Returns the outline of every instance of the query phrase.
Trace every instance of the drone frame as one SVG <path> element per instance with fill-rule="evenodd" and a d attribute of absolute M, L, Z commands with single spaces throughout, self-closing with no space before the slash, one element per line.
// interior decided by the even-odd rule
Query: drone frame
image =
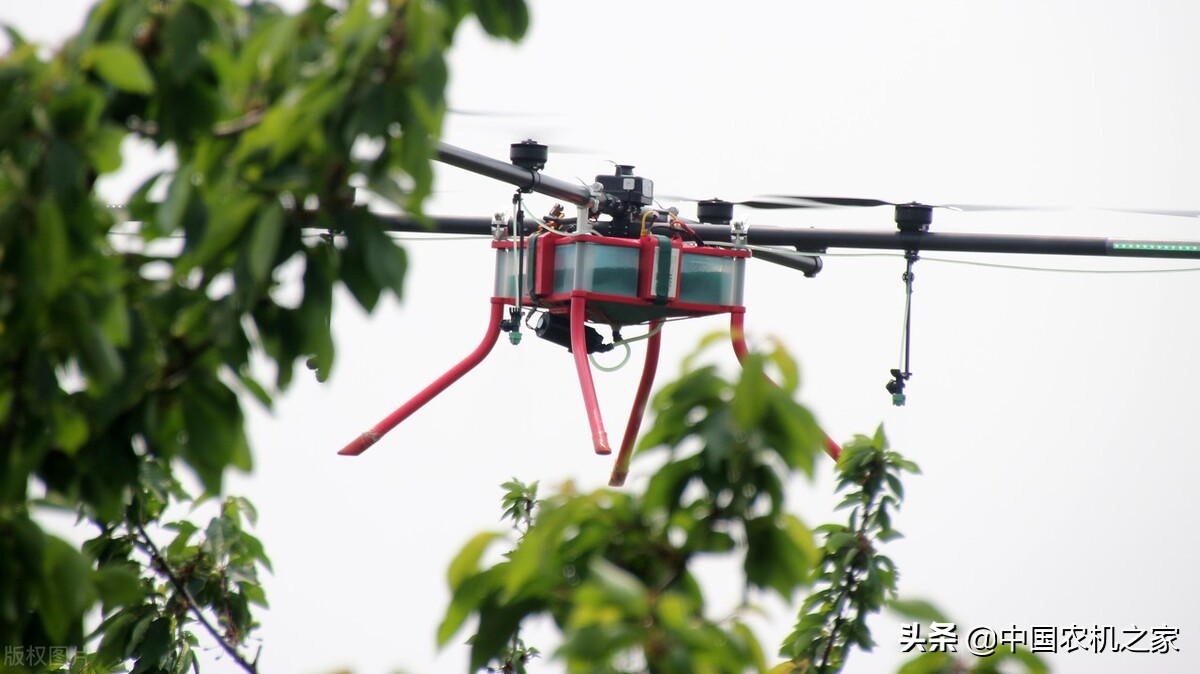
<path fill-rule="evenodd" d="M 662 323 L 669 318 L 730 313 L 731 343 L 740 362 L 747 356 L 741 288 L 745 260 L 754 246 L 786 246 L 810 256 L 767 248 L 765 258 L 800 270 L 811 277 L 821 269 L 819 254 L 833 248 L 901 250 L 913 261 L 918 251 L 940 251 L 1191 259 L 1200 259 L 1200 242 L 1086 237 L 942 233 L 928 232 L 933 207 L 914 202 L 905 204 L 870 203 L 895 206 L 898 232 L 873 232 L 786 227 L 757 228 L 751 232 L 731 220 L 733 203 L 716 200 L 705 202 L 700 223 L 689 223 L 689 232 L 703 245 L 690 249 L 647 233 L 631 234 L 630 224 L 649 212 L 653 183 L 631 175 L 631 167 L 619 166 L 617 176 L 605 176 L 592 186 L 578 185 L 543 175 L 546 148 L 529 141 L 513 145 L 511 164 L 444 143 L 438 147 L 437 160 L 517 187 L 513 205 L 518 205 L 520 193 L 536 192 L 564 200 L 580 209 L 576 236 L 525 227 L 520 215 L 510 229 L 499 226 L 497 219 L 453 217 L 433 219 L 436 232 L 467 234 L 493 234 L 497 258 L 497 275 L 485 337 L 463 360 L 338 452 L 343 455 L 358 455 L 480 363 L 489 355 L 502 330 L 518 330 L 522 307 L 543 310 L 548 315 L 567 319 L 569 337 L 553 339 L 572 351 L 597 455 L 611 453 L 592 379 L 588 356 L 599 338 L 586 322 L 620 325 L 645 324 L 651 326 L 643 370 L 609 484 L 622 485 L 657 369 Z M 592 243 L 602 248 L 638 248 L 637 264 L 624 263 L 626 279 L 638 278 L 637 292 L 592 287 L 579 279 L 586 260 L 576 255 L 571 282 L 565 284 L 553 250 L 575 244 L 577 251 Z M 681 263 L 697 253 L 736 261 L 737 269 L 726 273 L 737 281 L 736 296 L 692 303 L 680 291 L 690 285 Z M 394 231 L 429 232 L 428 221 L 400 216 L 382 216 Z M 591 230 L 590 216 L 600 213 L 614 215 L 612 237 Z M 612 318 L 606 311 L 615 308 L 634 308 L 633 315 Z M 826 451 L 836 459 L 841 448 L 826 437 Z M 846 199 L 796 197 L 836 205 Z M 511 320 L 503 320 L 505 306 L 510 306 Z"/>
<path fill-rule="evenodd" d="M 730 313 L 733 350 L 740 360 L 745 357 L 742 293 L 745 260 L 751 255 L 747 249 L 684 245 L 676 238 L 647 234 L 635 240 L 585 231 L 571 236 L 551 230 L 513 239 L 509 229 L 496 226 L 492 245 L 496 252 L 496 278 L 488 325 L 483 339 L 470 354 L 396 410 L 338 451 L 342 455 L 360 455 L 396 426 L 482 362 L 489 355 L 502 329 L 519 329 L 519 323 L 504 324 L 504 307 L 513 306 L 518 317 L 524 309 L 544 311 L 553 321 L 565 319 L 568 333 L 550 338 L 572 352 L 596 455 L 608 455 L 612 452 L 596 393 L 588 354 L 600 347 L 598 333 L 586 326 L 590 322 L 614 327 L 643 324 L 649 327 L 647 348 L 641 376 L 610 479 L 611 486 L 623 485 L 657 369 L 663 323 L 669 319 Z"/>

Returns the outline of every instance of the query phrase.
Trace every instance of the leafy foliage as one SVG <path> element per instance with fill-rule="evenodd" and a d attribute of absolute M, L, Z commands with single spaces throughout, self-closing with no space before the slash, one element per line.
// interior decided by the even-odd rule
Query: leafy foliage
<path fill-rule="evenodd" d="M 133 672 L 183 672 L 195 665 L 194 649 L 200 642 L 191 629 L 193 621 L 222 637 L 219 641 L 230 657 L 248 669 L 255 669 L 257 658 L 250 662 L 234 647 L 244 645 L 255 626 L 250 606 L 268 604 L 258 578 L 258 569 L 272 567 L 260 541 L 243 529 L 244 520 L 253 523 L 258 515 L 246 498 L 225 498 L 218 513 L 203 530 L 187 519 L 162 524 L 162 528 L 176 533 L 167 546 L 157 545 L 146 528 L 150 523 L 159 522 L 170 503 L 190 503 L 193 499 L 164 469 L 160 462 L 149 461 L 143 464 L 144 481 L 151 489 L 134 497 L 127 519 L 84 544 L 84 551 L 97 561 L 101 573 L 118 574 L 126 602 L 114 611 L 106 603 L 102 608 L 108 616 L 94 632 L 100 639 L 95 651 L 76 658 L 107 671 L 127 660 L 134 660 Z"/>
<path fill-rule="evenodd" d="M 556 654 L 571 672 L 746 672 L 826 674 L 843 670 L 851 646 L 873 647 L 865 618 L 885 606 L 942 621 L 940 612 L 925 602 L 895 600 L 898 574 L 893 562 L 877 550 L 880 544 L 899 536 L 890 522 L 903 497 L 902 474 L 918 472 L 917 466 L 888 448 L 882 427 L 872 437 L 858 436 L 842 448 L 836 470 L 848 521 L 811 529 L 786 509 L 786 485 L 798 476 L 810 476 L 824 437 L 810 413 L 793 400 L 800 380 L 797 365 L 778 344 L 769 352 L 748 354 L 739 378 L 726 380 L 715 366 L 697 363 L 710 338 L 685 363 L 685 374 L 662 389 L 653 400 L 654 423 L 641 442 L 638 460 L 644 466 L 660 459 L 641 492 L 602 490 L 580 494 L 570 482 L 549 497 L 537 501 L 537 486 L 507 481 L 502 506 L 519 536 L 498 564 L 480 565 L 489 547 L 506 537 L 500 532 L 483 532 L 470 540 L 451 564 L 448 576 L 452 598 L 438 632 L 438 643 L 445 646 L 473 615 L 478 621 L 471 643 L 470 671 L 524 672 L 525 661 L 514 658 L 523 623 L 536 616 L 548 616 L 562 635 Z M 796 628 L 779 649 L 784 662 L 772 666 L 745 618 L 756 590 L 791 602 L 800 589 L 808 589 Z M 734 557 L 741 562 L 743 602 L 729 617 L 710 617 L 695 562 L 706 557 Z M 939 653 L 927 653 L 907 664 L 903 672 L 942 672 L 961 665 Z M 1028 652 L 1013 656 L 1037 673 L 1040 662 Z M 977 672 L 994 671 L 995 662 L 979 661 Z"/>
<path fill-rule="evenodd" d="M 796 372 L 795 363 L 780 349 L 766 354 L 751 354 L 739 379 L 724 379 L 715 366 L 690 363 L 684 376 L 663 388 L 652 401 L 656 421 L 641 443 L 640 463 L 661 462 L 640 494 L 605 489 L 583 494 L 569 484 L 537 502 L 532 523 L 501 562 L 481 569 L 482 548 L 501 538 L 497 533 L 480 534 L 467 544 L 451 566 L 452 599 L 438 632 L 439 644 L 447 644 L 473 614 L 479 620 L 471 645 L 471 670 L 503 661 L 504 648 L 530 617 L 547 615 L 563 633 L 558 655 L 571 672 L 736 672 L 766 670 L 765 652 L 743 618 L 748 604 L 723 619 L 706 615 L 706 597 L 695 571 L 695 562 L 704 557 L 733 556 L 741 561 L 744 591 L 758 589 L 790 601 L 809 581 L 821 555 L 808 527 L 785 509 L 785 485 L 793 476 L 810 474 L 823 437 L 811 414 L 792 399 L 799 378 L 781 375 L 782 388 L 763 375 L 769 364 L 778 372 Z M 519 482 L 505 484 L 508 513 L 521 501 Z"/>
<path fill-rule="evenodd" d="M 868 615 L 881 609 L 887 599 L 896 593 L 897 572 L 894 563 L 876 550 L 877 544 L 900 536 L 892 527 L 890 509 L 897 509 L 903 496 L 900 475 L 904 472 L 918 472 L 917 466 L 889 449 L 881 427 L 872 437 L 858 436 L 844 447 L 838 462 L 839 475 L 838 490 L 849 490 L 838 507 L 850 509 L 848 524 L 833 524 L 817 527 L 824 536 L 823 553 L 814 591 L 804 603 L 796 629 L 784 642 L 780 654 L 791 659 L 792 667 L 786 671 L 811 672 L 818 674 L 840 671 L 852 644 L 870 651 L 874 644 L 865 620 Z"/>
<path fill-rule="evenodd" d="M 292 14 L 268 2 L 240 3 L 233 0 L 99 0 L 78 35 L 51 56 L 8 27 L 9 49 L 0 64 L 0 646 L 84 646 L 84 615 L 98 604 L 106 616 L 98 636 L 101 656 L 134 658 L 136 671 L 182 671 L 187 665 L 189 607 L 212 611 L 223 643 L 240 644 L 253 626 L 249 605 L 264 602 L 252 571 L 267 558 L 239 524 L 247 502 L 231 501 L 203 534 L 187 523 L 177 523 L 178 537 L 156 553 L 150 538 L 169 498 L 188 501 L 178 486 L 177 467 L 189 467 L 208 497 L 220 494 L 226 470 L 252 468 L 239 392 L 267 403 L 292 381 L 296 359 L 304 359 L 324 378 L 335 361 L 329 322 L 334 288 L 341 283 L 369 311 L 384 293 L 400 295 L 407 260 L 357 194 L 364 189 L 417 213 L 433 182 L 429 161 L 445 108 L 446 48 L 461 20 L 474 13 L 492 35 L 518 39 L 529 23 L 522 0 L 314 1 Z M 175 160 L 172 168 L 150 177 L 130 199 L 127 216 L 141 225 L 131 231 L 96 195 L 97 180 L 122 168 L 123 149 L 155 147 Z M 70 505 L 102 532 L 81 550 L 41 530 L 35 498 Z M 299 300 L 278 291 L 285 264 L 302 277 Z M 259 382 L 250 371 L 252 353 L 273 364 L 273 383 Z M 341 236 L 313 237 L 303 229 L 318 228 Z M 175 589 L 148 584 L 153 576 Z"/>

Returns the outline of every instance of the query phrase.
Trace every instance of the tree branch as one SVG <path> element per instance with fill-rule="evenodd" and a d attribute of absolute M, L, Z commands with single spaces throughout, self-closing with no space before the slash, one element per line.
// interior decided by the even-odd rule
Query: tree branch
<path fill-rule="evenodd" d="M 181 579 L 174 573 L 159 549 L 154 543 L 140 522 L 133 522 L 141 539 L 141 547 L 150 555 L 155 563 L 154 567 L 160 570 L 176 590 L 183 596 L 196 619 L 247 674 L 257 674 L 257 656 L 254 662 L 247 661 L 237 650 L 235 646 L 227 641 L 201 611 L 200 606 L 192 596 Z"/>
<path fill-rule="evenodd" d="M 818 672 L 825 672 L 832 656 L 839 630 L 849 619 L 843 614 L 859 580 L 857 576 L 861 560 L 865 555 L 868 565 L 870 561 L 870 555 L 872 551 L 868 537 L 868 528 L 874 515 L 873 508 L 877 507 L 878 490 L 866 491 L 868 484 L 878 483 L 877 474 L 886 472 L 882 465 L 875 465 L 862 482 L 866 501 L 862 508 L 862 515 L 857 529 L 852 531 L 858 542 L 857 556 L 846 572 L 846 580 L 835 606 L 835 618 L 830 631 L 829 637 L 818 667 Z M 855 606 L 856 612 L 862 610 Z"/>

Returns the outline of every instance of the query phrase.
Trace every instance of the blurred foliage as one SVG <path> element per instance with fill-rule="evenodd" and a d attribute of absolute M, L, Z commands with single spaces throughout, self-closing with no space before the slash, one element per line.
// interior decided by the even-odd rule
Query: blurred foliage
<path fill-rule="evenodd" d="M 94 649 L 92 662 L 72 665 L 73 672 L 127 659 L 138 672 L 185 671 L 191 663 L 192 632 L 203 613 L 224 645 L 241 649 L 254 624 L 249 607 L 266 603 L 254 575 L 267 558 L 241 522 L 253 510 L 245 500 L 228 500 L 205 530 L 187 522 L 174 522 L 175 540 L 158 549 L 167 502 L 189 503 L 176 472 L 186 465 L 209 498 L 220 495 L 225 471 L 252 466 L 239 393 L 267 404 L 292 381 L 295 362 L 302 357 L 323 378 L 335 362 L 330 320 L 334 287 L 342 283 L 367 311 L 386 293 L 400 295 L 407 259 L 355 192 L 367 190 L 416 214 L 432 183 L 430 159 L 445 109 L 446 49 L 462 19 L 474 14 L 491 35 L 517 40 L 529 24 L 522 0 L 314 1 L 293 14 L 270 3 L 227 0 L 100 0 L 79 33 L 54 52 L 25 41 L 14 27 L 5 27 L 10 48 L 0 59 L 0 647 L 13 654 L 48 648 Z M 130 225 L 96 196 L 97 180 L 122 168 L 124 152 L 141 145 L 160 149 L 174 165 L 146 180 L 127 204 Z M 37 517 L 43 504 L 66 505 L 101 532 L 81 549 L 43 531 Z M 303 278 L 300 298 L 278 292 L 284 264 Z M 248 367 L 252 355 L 273 365 L 273 382 L 257 381 Z M 83 617 L 98 608 L 102 627 L 86 634 Z M 31 670 L 60 669 L 40 659 L 8 665 Z M 340 233 L 336 238 L 304 235 L 302 227 Z"/>
<path fill-rule="evenodd" d="M 884 596 L 894 591 L 895 571 L 882 555 L 860 555 L 847 551 L 845 536 L 872 546 L 891 532 L 889 514 L 898 504 L 900 489 L 894 475 L 912 465 L 882 448 L 883 436 L 860 438 L 848 446 L 839 467 L 852 509 L 849 526 L 827 527 L 824 545 L 816 543 L 813 530 L 786 509 L 787 484 L 796 476 L 810 476 L 825 439 L 810 413 L 793 399 L 799 379 L 794 361 L 781 349 L 747 355 L 741 375 L 733 381 L 690 357 L 680 378 L 666 385 L 653 399 L 654 423 L 639 445 L 638 463 L 649 476 L 641 492 L 605 490 L 582 493 L 569 483 L 536 503 L 531 522 L 514 542 L 499 532 L 483 532 L 469 541 L 453 561 L 447 578 L 453 595 L 438 632 L 438 643 L 445 646 L 472 616 L 478 620 L 471 642 L 470 670 L 506 671 L 506 645 L 519 635 L 524 621 L 547 615 L 563 636 L 555 654 L 570 672 L 767 672 L 770 658 L 745 620 L 755 596 L 774 595 L 790 603 L 801 590 L 818 585 L 817 598 L 844 592 L 842 601 L 808 600 L 805 609 L 840 627 L 825 636 L 797 633 L 783 648 L 790 660 L 779 671 L 838 671 L 841 660 L 822 670 L 806 668 L 804 638 L 809 644 L 863 642 L 860 617 L 881 607 Z M 743 603 L 727 616 L 709 616 L 705 591 L 694 569 L 698 560 L 725 557 L 738 560 Z M 524 486 L 515 480 L 506 484 L 505 508 L 511 518 L 528 518 Z M 494 564 L 481 564 L 492 543 L 508 539 L 513 548 Z M 870 575 L 856 571 L 865 562 Z M 768 372 L 783 385 L 772 384 Z"/>
<path fill-rule="evenodd" d="M 436 637 L 442 647 L 474 620 L 469 671 L 528 672 L 523 628 L 532 618 L 547 617 L 562 637 L 552 655 L 573 672 L 832 674 L 844 670 L 851 647 L 869 650 L 874 646 L 866 619 L 886 606 L 917 621 L 946 620 L 928 602 L 896 600 L 898 571 L 878 546 L 899 536 L 891 521 L 904 496 L 902 474 L 919 472 L 917 466 L 889 448 L 882 429 L 846 443 L 837 462 L 837 490 L 845 494 L 838 508 L 847 511 L 846 521 L 812 528 L 786 509 L 786 488 L 798 478 L 811 477 L 825 439 L 810 412 L 793 400 L 799 383 L 798 367 L 781 346 L 745 357 L 741 374 L 730 380 L 698 356 L 721 335 L 706 340 L 685 362 L 683 376 L 663 387 L 653 400 L 654 423 L 640 442 L 635 473 L 647 474 L 643 489 L 579 491 L 570 482 L 540 500 L 537 484 L 528 486 L 515 479 L 502 485 L 504 517 L 513 521 L 516 537 L 494 530 L 474 535 L 453 560 L 446 575 L 452 596 Z M 797 626 L 778 648 L 782 663 L 772 658 L 751 629 L 747 617 L 759 611 L 754 599 L 772 595 L 792 604 L 803 591 Z M 1044 674 L 1046 666 L 1030 652 L 1020 651 L 966 662 L 945 653 L 924 653 L 903 666 L 903 673 L 998 672 L 997 665 L 1015 661 L 1031 674 Z M 727 615 L 714 617 L 697 569 L 698 561 L 735 559 L 742 573 L 724 581 L 739 583 L 743 600 Z M 501 541 L 511 547 L 497 558 L 494 549 Z"/>
<path fill-rule="evenodd" d="M 877 552 L 877 544 L 900 536 L 891 526 L 891 511 L 899 507 L 904 494 L 900 476 L 904 472 L 918 472 L 917 466 L 889 449 L 881 427 L 872 437 L 857 436 L 843 448 L 838 461 L 838 490 L 847 492 L 837 508 L 850 510 L 847 524 L 827 524 L 816 529 L 824 535 L 823 553 L 813 590 L 804 603 L 794 632 L 785 639 L 780 654 L 790 658 L 791 665 L 776 669 L 781 672 L 813 672 L 817 674 L 841 671 L 852 644 L 869 651 L 874 645 L 866 620 L 868 615 L 878 611 L 896 594 L 897 570 L 890 558 Z"/>

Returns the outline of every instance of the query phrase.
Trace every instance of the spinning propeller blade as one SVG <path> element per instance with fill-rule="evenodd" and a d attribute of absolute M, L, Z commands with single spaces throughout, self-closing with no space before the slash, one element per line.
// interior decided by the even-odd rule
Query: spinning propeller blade
<path fill-rule="evenodd" d="M 915 205 L 927 205 L 933 208 L 970 212 L 1056 210 L 1058 207 L 1046 206 L 946 203 L 942 204 L 921 204 L 921 202 L 895 202 L 877 199 L 850 197 L 840 197 L 797 195 L 769 195 L 765 198 L 793 200 L 797 201 L 796 208 L 826 207 L 869 207 Z"/>
<path fill-rule="evenodd" d="M 894 206 L 899 204 L 889 201 L 865 198 L 846 197 L 813 196 L 801 195 L 768 195 L 767 198 L 788 200 L 804 202 L 812 202 L 808 204 L 796 204 L 796 208 L 827 206 L 860 207 Z"/>

